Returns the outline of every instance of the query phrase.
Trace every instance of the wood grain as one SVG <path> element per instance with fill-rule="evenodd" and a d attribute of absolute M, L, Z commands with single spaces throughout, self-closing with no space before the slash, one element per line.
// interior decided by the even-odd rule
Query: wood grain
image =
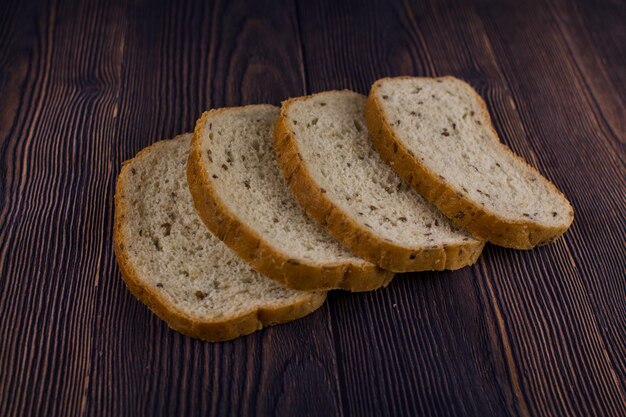
<path fill-rule="evenodd" d="M 2 158 L 3 205 L 0 265 L 2 281 L 0 369 L 2 373 L 0 391 L 0 415 L 70 415 L 79 411 L 89 383 L 88 376 L 92 358 L 93 321 L 98 307 L 97 296 L 98 267 L 110 232 L 104 229 L 103 217 L 110 200 L 108 178 L 110 154 L 106 138 L 116 133 L 110 115 L 115 102 L 119 78 L 114 70 L 122 58 L 117 54 L 118 29 L 109 23 L 116 19 L 120 7 L 95 3 L 91 6 L 67 3 L 19 4 L 11 19 L 8 47 L 13 49 L 3 70 L 2 114 L 6 108 L 13 120 L 3 120 Z"/>
<path fill-rule="evenodd" d="M 495 328 L 505 353 L 510 395 L 515 396 L 519 414 L 552 415 L 562 411 L 575 415 L 612 415 L 623 410 L 624 398 L 623 384 L 615 374 L 623 369 L 624 353 L 620 347 L 606 355 L 604 332 L 615 341 L 616 334 L 624 334 L 622 313 L 610 310 L 624 308 L 623 277 L 619 270 L 610 268 L 620 263 L 617 259 L 608 262 L 604 282 L 596 287 L 603 294 L 591 304 L 586 293 L 589 271 L 577 269 L 576 256 L 583 262 L 586 254 L 571 252 L 567 239 L 529 253 L 517 253 L 500 249 L 489 249 L 475 272 L 481 282 L 481 302 L 494 313 L 489 327 Z M 572 150 L 566 156 L 579 158 L 588 153 L 609 159 L 605 164 L 608 172 L 602 176 L 608 188 L 614 183 L 614 196 L 624 187 L 619 164 L 612 165 L 619 145 L 615 136 L 602 134 L 600 129 L 578 132 L 578 137 L 555 130 L 533 136 L 532 126 L 527 127 L 517 110 L 519 106 L 499 62 L 514 55 L 511 50 L 503 51 L 501 58 L 494 49 L 481 18 L 474 8 L 463 7 L 463 2 L 439 2 L 421 6 L 405 4 L 396 8 L 382 8 L 375 4 L 362 8 L 386 24 L 372 27 L 366 18 L 330 25 L 327 34 L 317 32 L 325 15 L 343 16 L 342 11 L 317 8 L 320 14 L 306 22 L 303 39 L 306 44 L 322 44 L 307 48 L 306 62 L 325 63 L 309 72 L 313 91 L 334 88 L 335 72 L 358 73 L 365 86 L 355 85 L 356 89 L 365 92 L 371 82 L 386 70 L 385 63 L 392 61 L 399 70 L 394 74 L 457 75 L 473 84 L 487 101 L 505 141 L 557 183 L 569 195 L 574 195 L 585 182 L 584 175 L 598 177 L 598 170 L 578 169 L 578 183 L 569 172 L 568 160 L 563 161 L 563 146 Z M 504 34 L 516 28 L 528 28 L 529 34 L 534 33 L 532 23 L 542 5 L 527 5 L 527 13 L 494 2 L 477 8 L 501 13 L 495 20 L 503 25 L 488 33 Z M 543 75 L 541 67 L 530 73 L 525 62 L 518 77 L 547 82 L 538 91 L 544 91 L 560 84 Z M 551 119 L 543 118 L 542 125 L 560 127 L 568 116 L 564 111 L 554 112 L 555 106 L 547 101 L 533 107 L 535 112 L 544 107 L 552 110 Z M 623 220 L 616 210 L 597 214 L 616 231 L 623 231 Z M 385 55 L 361 54 L 356 61 L 347 54 L 356 49 L 368 49 L 370 45 L 385 45 Z M 587 101 L 588 107 L 571 117 L 575 120 L 590 116 L 598 124 L 597 110 L 591 101 Z M 579 376 L 553 364 L 555 357 L 563 363 L 579 363 Z M 617 241 L 598 242 L 604 253 L 621 250 Z M 595 324 L 594 309 L 607 318 L 602 329 Z M 590 217 L 583 202 L 573 202 L 582 218 Z M 326 39 L 354 41 L 338 47 L 322 43 Z M 404 50 L 417 51 L 423 56 L 419 59 L 407 60 Z M 563 51 L 567 60 L 569 51 L 564 45 L 557 47 L 545 49 Z M 581 143 L 583 133 L 599 140 Z M 604 94 L 599 81 L 591 94 Z M 581 237 L 574 238 L 576 226 L 568 236 L 580 243 L 586 240 Z M 377 377 L 373 375 L 355 375 L 355 381 Z M 515 47 L 514 39 L 505 39 L 507 48 Z M 542 57 L 540 50 L 527 53 L 530 57 Z M 606 402 L 585 401 L 593 398 L 611 398 Z M 580 375 L 595 374 L 596 378 L 580 379 Z M 530 44 L 531 39 L 524 39 L 517 48 Z M 553 102 L 560 102 L 563 96 L 552 96 Z M 602 300 L 612 299 L 614 303 L 603 305 Z M 547 305 L 554 306 L 554 311 L 544 311 Z M 543 386 L 547 392 L 536 391 L 537 386 Z M 428 63 L 417 68 L 411 67 L 416 63 Z M 314 11 L 308 9 L 304 14 L 310 17 Z M 465 392 L 465 385 L 460 383 L 459 390 Z M 506 68 L 508 75 L 517 68 Z M 558 306 L 554 305 L 557 296 L 561 301 Z M 597 201 L 590 209 L 598 210 Z M 588 227 L 583 233 L 594 234 Z M 613 237 L 623 241 L 618 232 Z M 534 91 L 532 85 L 523 91 Z M 514 16 L 516 20 L 502 23 Z M 538 283 L 528 288 L 528 282 Z"/>
<path fill-rule="evenodd" d="M 513 413 L 504 400 L 514 395 L 506 380 L 506 367 L 500 352 L 490 358 L 489 352 L 492 348 L 489 325 L 484 313 L 484 306 L 475 288 L 476 278 L 471 269 L 467 268 L 456 272 L 411 274 L 397 279 L 387 290 L 373 293 L 346 303 L 329 303 L 337 329 L 339 366 L 351 407 L 345 411 L 347 415 L 432 415 L 505 415 Z M 306 46 L 305 62 L 316 62 L 315 68 L 306 67 L 311 91 L 347 87 L 366 93 L 374 80 L 382 76 L 412 73 L 433 75 L 433 60 L 425 49 L 423 34 L 410 31 L 410 18 L 399 20 L 401 10 L 372 2 L 361 8 L 358 16 L 349 13 L 356 5 L 326 4 L 322 7 L 308 2 L 301 2 L 301 14 L 308 17 L 302 24 L 303 41 Z M 369 340 L 379 340 L 381 344 L 377 349 L 356 348 Z M 447 355 L 441 352 L 440 346 L 446 346 L 463 355 Z M 381 390 L 374 396 L 368 394 L 364 383 Z M 489 381 L 498 380 L 503 384 L 472 384 L 476 380 Z M 334 16 L 338 20 L 321 25 L 327 16 Z M 346 77 L 352 82 L 347 85 L 337 85 Z"/>
<path fill-rule="evenodd" d="M 626 66 L 624 55 L 626 5 L 616 0 L 545 0 L 345 1 L 154 2 L 150 1 L 5 0 L 0 17 L 0 369 L 0 416 L 274 415 L 415 416 L 626 416 L 626 300 L 625 138 Z M 227 343 L 209 344 L 187 338 L 170 330 L 125 290 L 112 251 L 113 189 L 122 162 L 150 143 L 191 130 L 202 111 L 214 107 L 266 102 L 276 104 L 288 97 L 335 88 L 350 88 L 366 94 L 375 78 L 402 74 L 431 75 L 453 74 L 470 82 L 485 98 L 502 139 L 561 188 L 574 205 L 576 216 L 572 229 L 558 243 L 521 253 L 490 246 L 476 266 L 453 272 L 400 275 L 388 288 L 366 294 L 332 293 L 323 309 L 306 318 Z"/>
<path fill-rule="evenodd" d="M 568 13 L 561 17 L 571 16 L 570 21 L 578 20 L 584 27 L 584 34 L 589 37 L 592 47 L 582 53 L 595 52 L 599 58 L 614 86 L 614 94 L 621 99 L 622 103 L 626 102 L 626 57 L 623 51 L 626 40 L 626 27 L 623 22 L 626 18 L 626 9 L 620 0 L 611 0 L 609 1 L 577 1 L 569 6 Z"/>
<path fill-rule="evenodd" d="M 93 367 L 94 386 L 101 388 L 98 395 L 87 403 L 87 413 L 94 415 L 291 415 L 294 409 L 309 410 L 314 414 L 336 415 L 339 408 L 332 345 L 326 324 L 328 312 L 325 308 L 302 320 L 254 334 L 228 343 L 210 344 L 189 339 L 170 330 L 126 292 L 111 259 L 102 295 L 107 301 L 97 327 L 111 329 L 113 334 L 103 335 L 96 343 L 103 351 Z M 302 85 L 297 39 L 290 39 L 295 30 L 294 7 L 287 2 L 276 14 L 263 15 L 270 3 L 256 2 L 253 7 L 224 1 L 210 5 L 165 5 L 156 13 L 146 16 L 144 12 L 151 2 L 132 5 L 125 42 L 125 53 L 117 128 L 126 134 L 112 139 L 112 146 L 118 150 L 117 160 L 127 159 L 144 146 L 160 138 L 170 137 L 178 132 L 191 131 L 198 116 L 210 107 L 269 102 L 278 103 L 287 96 L 300 94 Z M 151 42 L 158 44 L 159 48 L 144 47 Z M 300 377 L 306 375 L 307 384 L 301 385 Z"/>
<path fill-rule="evenodd" d="M 616 398 L 625 399 L 626 343 L 615 343 L 626 335 L 626 321 L 623 314 L 626 298 L 626 288 L 624 284 L 624 256 L 623 245 L 625 234 L 624 201 L 614 197 L 622 194 L 625 187 L 623 144 L 623 139 L 608 129 L 595 104 L 607 92 L 596 91 L 585 82 L 586 78 L 579 69 L 558 26 L 549 26 L 543 32 L 541 43 L 531 40 L 532 30 L 526 30 L 516 33 L 519 45 L 524 45 L 528 52 L 513 59 L 508 50 L 515 47 L 509 28 L 518 24 L 519 15 L 508 20 L 485 13 L 485 22 L 499 35 L 493 37 L 493 45 L 505 73 L 516 75 L 516 81 L 510 84 L 525 120 L 527 134 L 534 143 L 540 144 L 546 173 L 558 183 L 570 198 L 579 219 L 565 239 L 569 251 L 562 256 L 580 274 L 580 279 L 572 282 L 573 302 L 583 304 L 575 310 L 597 322 L 593 333 L 586 329 L 585 334 L 595 340 L 600 351 L 613 366 L 606 366 L 605 379 L 613 382 Z M 554 20 L 554 11 L 539 5 L 525 16 L 525 19 Z M 537 53 L 535 49 L 546 48 L 554 52 L 550 55 Z M 570 281 L 559 281 L 559 287 Z M 557 88 L 561 83 L 570 88 Z M 620 119 L 624 120 L 623 106 Z M 590 310 L 582 308 L 587 303 Z M 560 169 L 564 164 L 569 170 Z"/>

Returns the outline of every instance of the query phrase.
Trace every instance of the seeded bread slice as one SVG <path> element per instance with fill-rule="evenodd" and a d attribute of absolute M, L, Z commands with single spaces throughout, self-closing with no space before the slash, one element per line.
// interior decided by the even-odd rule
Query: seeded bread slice
<path fill-rule="evenodd" d="M 205 113 L 197 123 L 188 164 L 188 179 L 197 210 L 207 226 L 234 251 L 261 273 L 291 288 L 303 290 L 314 290 L 340 288 L 355 291 L 372 290 L 386 285 L 394 275 L 352 254 L 318 225 L 307 217 L 293 197 L 277 165 L 272 136 L 273 127 L 278 115 L 278 108 L 270 105 L 254 105 L 243 107 L 213 110 Z"/>
<path fill-rule="evenodd" d="M 484 244 L 454 225 L 399 178 L 371 147 L 363 114 L 365 97 L 350 91 L 334 91 L 288 100 L 283 103 L 280 116 L 275 128 L 275 142 L 279 164 L 293 192 L 308 214 L 356 254 L 386 269 L 398 272 L 429 270 L 456 269 L 475 262 L 482 250 Z"/>
<path fill-rule="evenodd" d="M 468 84 L 453 77 L 432 78 L 398 77 L 378 80 L 372 87 L 366 107 L 366 119 L 376 149 L 407 182 L 457 224 L 476 236 L 502 246 L 519 249 L 529 249 L 537 245 L 549 243 L 563 234 L 573 221 L 573 210 L 569 202 L 556 187 L 499 141 L 484 101 Z"/>
<path fill-rule="evenodd" d="M 161 141 L 140 152 L 135 158 L 125 163 L 118 178 L 115 198 L 114 249 L 123 278 L 130 291 L 173 329 L 190 336 L 211 341 L 229 340 L 252 332 L 265 326 L 297 319 L 310 313 L 323 304 L 326 294 L 322 292 L 303 292 L 287 289 L 255 272 L 206 229 L 194 209 L 185 174 L 185 167 L 192 135 L 187 133 L 172 140 Z"/>

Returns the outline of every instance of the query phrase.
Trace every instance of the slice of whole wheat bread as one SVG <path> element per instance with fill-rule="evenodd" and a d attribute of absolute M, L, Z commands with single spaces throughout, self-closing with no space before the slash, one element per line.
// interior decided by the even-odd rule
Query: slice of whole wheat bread
<path fill-rule="evenodd" d="M 383 158 L 415 189 L 453 221 L 476 236 L 502 246 L 519 249 L 527 249 L 550 242 L 563 234 L 573 221 L 573 210 L 569 202 L 556 187 L 499 141 L 498 136 L 493 127 L 484 101 L 468 84 L 453 77 L 431 78 L 399 77 L 378 80 L 372 87 L 366 107 L 366 119 L 375 147 Z"/>
<path fill-rule="evenodd" d="M 268 105 L 253 105 L 242 107 L 213 110 L 205 113 L 197 123 L 188 164 L 188 180 L 198 213 L 208 227 L 233 250 L 256 270 L 288 287 L 303 290 L 315 290 L 339 288 L 355 291 L 371 290 L 386 285 L 394 275 L 352 254 L 304 213 L 295 200 L 282 176 L 276 161 L 272 132 L 279 108 Z"/>
<path fill-rule="evenodd" d="M 274 134 L 279 164 L 293 192 L 308 214 L 356 254 L 386 269 L 398 272 L 428 270 L 456 269 L 475 262 L 482 250 L 483 243 L 455 226 L 399 178 L 371 147 L 363 114 L 365 97 L 350 91 L 334 91 L 288 100 L 283 103 Z"/>
<path fill-rule="evenodd" d="M 133 159 L 125 163 L 118 178 L 115 199 L 114 249 L 123 278 L 130 291 L 173 329 L 190 336 L 211 341 L 227 340 L 250 333 L 264 326 L 293 320 L 308 314 L 320 307 L 325 299 L 326 293 L 304 292 L 287 289 L 255 272 L 206 229 L 194 209 L 185 174 L 191 133 L 173 139 L 158 142 L 142 151 Z"/>

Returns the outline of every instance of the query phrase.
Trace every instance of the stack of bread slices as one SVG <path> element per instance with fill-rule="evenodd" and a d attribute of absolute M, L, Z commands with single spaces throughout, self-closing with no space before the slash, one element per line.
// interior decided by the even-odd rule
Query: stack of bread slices
<path fill-rule="evenodd" d="M 453 77 L 434 78 L 401 77 L 381 79 L 374 84 L 368 97 L 349 91 L 332 91 L 286 100 L 280 109 L 269 104 L 209 110 L 198 120 L 194 133 L 155 143 L 124 164 L 116 185 L 114 246 L 122 276 L 131 292 L 172 328 L 190 336 L 211 341 L 229 340 L 269 325 L 290 321 L 311 313 L 323 304 L 328 290 L 369 291 L 386 286 L 397 272 L 458 269 L 476 263 L 486 241 L 513 249 L 527 249 L 550 242 L 563 234 L 573 221 L 573 210 L 567 199 L 552 184 L 499 141 L 482 98 L 467 84 Z"/>

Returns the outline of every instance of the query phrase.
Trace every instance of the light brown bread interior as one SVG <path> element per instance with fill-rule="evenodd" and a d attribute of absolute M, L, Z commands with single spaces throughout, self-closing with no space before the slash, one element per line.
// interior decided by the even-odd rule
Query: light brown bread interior
<path fill-rule="evenodd" d="M 372 87 L 366 108 L 366 120 L 373 139 L 374 146 L 393 169 L 456 224 L 481 238 L 506 247 L 525 249 L 550 242 L 564 233 L 573 221 L 573 209 L 562 193 L 539 173 L 501 143 L 493 127 L 484 101 L 467 83 L 452 77 L 432 78 L 400 77 L 379 80 Z"/>
<path fill-rule="evenodd" d="M 357 255 L 390 270 L 398 272 L 428 270 L 456 269 L 475 262 L 482 250 L 483 243 L 457 227 L 413 190 L 372 149 L 363 114 L 365 97 L 349 91 L 335 91 L 284 101 L 275 131 L 275 144 L 282 171 L 296 197 L 308 214 Z"/>
<path fill-rule="evenodd" d="M 192 134 L 185 134 L 173 140 L 161 141 L 144 150 L 124 165 L 118 179 L 115 200 L 115 218 L 114 247 L 122 276 L 130 291 L 173 329 L 190 336 L 211 341 L 227 340 L 250 333 L 265 326 L 288 321 L 307 315 L 321 306 L 325 298 L 325 292 L 303 292 L 288 289 L 262 276 L 253 270 L 207 230 L 195 211 L 187 184 L 185 170 Z"/>
<path fill-rule="evenodd" d="M 197 124 L 188 165 L 188 177 L 192 194 L 199 213 L 209 228 L 240 256 L 261 273 L 291 288 L 306 290 L 315 290 L 340 288 L 355 291 L 371 290 L 386 285 L 394 275 L 354 255 L 307 216 L 295 200 L 277 165 L 272 134 L 279 108 L 268 105 L 253 105 L 243 107 L 214 110 L 205 113 Z"/>

